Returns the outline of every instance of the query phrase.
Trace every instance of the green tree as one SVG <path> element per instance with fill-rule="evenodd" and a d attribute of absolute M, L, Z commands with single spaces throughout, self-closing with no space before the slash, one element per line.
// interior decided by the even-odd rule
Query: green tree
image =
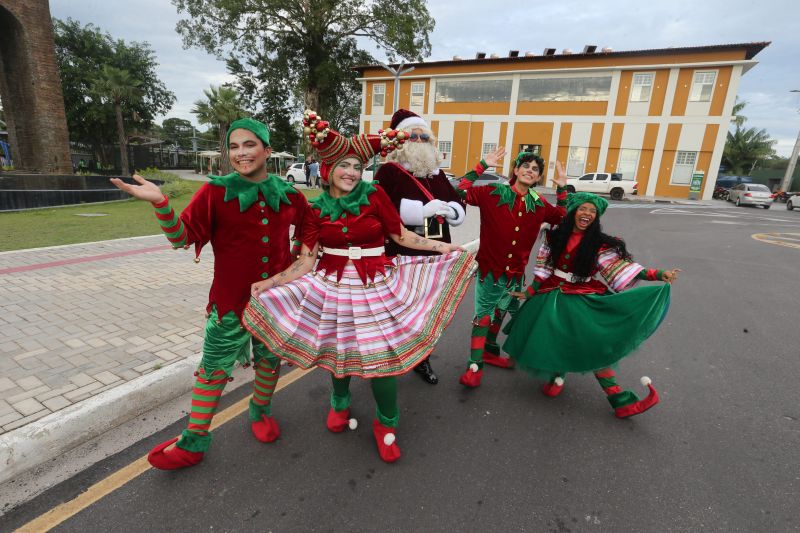
<path fill-rule="evenodd" d="M 126 176 L 130 174 L 127 153 L 127 141 L 123 116 L 123 107 L 127 107 L 141 97 L 140 81 L 133 78 L 129 72 L 105 64 L 100 73 L 93 83 L 92 92 L 97 95 L 102 103 L 110 103 L 113 107 L 116 123 L 122 174 Z"/>
<path fill-rule="evenodd" d="M 728 132 L 722 159 L 723 164 L 728 167 L 730 172 L 735 175 L 749 175 L 755 167 L 758 161 L 770 158 L 775 154 L 773 147 L 777 141 L 771 139 L 765 129 L 747 128 L 737 125 L 733 132 Z"/>
<path fill-rule="evenodd" d="M 233 121 L 248 115 L 242 106 L 241 98 L 235 89 L 223 86 L 217 87 L 212 86 L 204 91 L 205 99 L 196 101 L 191 112 L 197 116 L 200 123 L 216 126 L 218 133 L 218 145 L 221 156 L 220 163 L 220 172 L 225 175 L 233 171 L 231 166 L 227 151 L 225 148 L 227 131 Z"/>
<path fill-rule="evenodd" d="M 732 107 L 732 121 L 736 127 L 741 127 L 745 123 L 747 119 L 742 112 L 747 105 L 747 101 L 739 100 L 737 96 L 735 105 Z"/>
<path fill-rule="evenodd" d="M 192 124 L 189 120 L 178 118 L 168 118 L 163 121 L 161 127 L 161 138 L 183 149 L 191 149 L 192 146 L 191 139 L 194 133 L 194 128 Z"/>
<path fill-rule="evenodd" d="M 389 2 L 374 0 L 252 0 L 248 1 L 220 0 L 172 0 L 179 13 L 187 15 L 176 27 L 186 46 L 197 46 L 221 57 L 233 46 L 232 58 L 241 66 L 269 71 L 272 76 L 270 83 L 288 83 L 292 106 L 288 109 L 290 115 L 297 115 L 302 109 L 296 102 L 319 112 L 327 118 L 340 109 L 333 105 L 341 96 L 343 83 L 353 81 L 353 73 L 348 70 L 356 61 L 352 54 L 347 61 L 342 61 L 342 56 L 357 51 L 356 37 L 366 37 L 383 49 L 391 61 L 397 57 L 417 61 L 430 55 L 429 33 L 434 29 L 434 22 L 427 10 L 425 0 L 396 0 Z M 267 109 L 264 113 L 274 113 L 283 117 L 288 110 L 274 111 Z M 267 107 L 281 107 L 277 100 L 269 100 Z M 285 97 L 288 89 L 282 88 L 278 92 Z M 260 85 L 268 80 L 258 80 Z"/>
<path fill-rule="evenodd" d="M 147 43 L 131 42 L 115 39 L 92 24 L 83 25 L 71 19 L 65 21 L 54 19 L 56 54 L 60 72 L 70 139 L 91 149 L 102 162 L 108 164 L 113 162 L 113 152 L 108 144 L 118 137 L 116 112 L 114 108 L 103 103 L 91 95 L 99 74 L 105 65 L 128 73 L 130 78 L 139 82 L 139 95 L 122 108 L 123 120 L 127 131 L 149 131 L 156 116 L 166 114 L 175 102 L 175 96 L 156 75 L 157 64 L 154 53 Z"/>

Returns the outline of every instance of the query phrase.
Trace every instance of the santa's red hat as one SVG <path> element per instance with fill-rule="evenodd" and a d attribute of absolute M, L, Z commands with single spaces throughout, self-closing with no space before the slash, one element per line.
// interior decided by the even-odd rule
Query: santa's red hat
<path fill-rule="evenodd" d="M 393 115 L 390 124 L 390 128 L 394 130 L 406 130 L 418 127 L 430 130 L 430 127 L 427 122 L 414 112 L 404 109 L 398 109 Z"/>

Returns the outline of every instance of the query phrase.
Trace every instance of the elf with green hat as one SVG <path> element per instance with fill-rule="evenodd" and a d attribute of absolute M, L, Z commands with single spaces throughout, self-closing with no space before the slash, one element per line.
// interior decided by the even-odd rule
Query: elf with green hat
<path fill-rule="evenodd" d="M 535 279 L 525 292 L 514 295 L 527 298 L 513 321 L 504 330 L 509 334 L 503 346 L 519 367 L 549 380 L 541 389 L 546 396 L 555 397 L 563 391 L 566 372 L 594 372 L 618 418 L 626 418 L 643 412 L 659 402 L 658 394 L 647 376 L 641 382 L 650 389 L 648 396 L 640 400 L 633 391 L 621 389 L 617 383 L 613 367 L 654 333 L 663 320 L 669 307 L 670 284 L 678 278 L 679 269 L 667 270 L 647 269 L 634 262 L 623 240 L 603 233 L 599 220 L 609 204 L 604 198 L 585 192 L 569 194 L 566 217 L 549 230 L 537 256 L 534 272 Z M 662 285 L 631 288 L 638 280 L 665 281 Z"/>
<path fill-rule="evenodd" d="M 210 426 L 224 388 L 236 363 L 248 366 L 251 360 L 251 334 L 241 326 L 241 316 L 250 296 L 251 285 L 283 271 L 295 259 L 290 247 L 290 225 L 298 236 L 309 207 L 305 197 L 279 177 L 267 173 L 266 163 L 271 154 L 269 130 L 265 124 L 249 117 L 232 122 L 226 137 L 226 146 L 234 172 L 224 176 L 214 176 L 198 190 L 180 216 L 176 216 L 167 198 L 156 185 L 137 175 L 133 178 L 139 185 L 127 184 L 117 179 L 110 180 L 119 188 L 135 197 L 153 203 L 158 221 L 174 249 L 195 247 L 196 263 L 203 246 L 210 242 L 214 252 L 214 275 L 209 296 L 202 360 L 197 371 L 188 426 L 181 436 L 157 445 L 147 458 L 154 467 L 168 470 L 191 466 L 201 461 L 211 442 Z M 255 372 L 254 390 L 249 409 L 252 434 L 261 442 L 273 442 L 281 434 L 277 422 L 271 414 L 271 401 L 280 371 L 279 360 L 259 341 L 252 339 L 252 359 Z"/>
<path fill-rule="evenodd" d="M 476 258 L 479 268 L 479 275 L 475 285 L 475 313 L 473 320 L 468 367 L 459 380 L 462 385 L 473 388 L 481 385 L 484 364 L 505 368 L 512 367 L 512 360 L 501 355 L 496 338 L 506 314 L 515 315 L 519 302 L 510 294 L 524 287 L 525 268 L 542 223 L 557 224 L 564 215 L 567 195 L 565 169 L 559 161 L 556 165 L 557 205 L 553 206 L 532 188 L 540 181 L 544 172 L 544 160 L 531 152 L 520 152 L 515 159 L 509 184 L 498 183 L 474 188 L 473 183 L 487 166 L 482 160 L 476 168 L 462 179 L 459 187 L 467 203 L 480 209 L 480 244 Z"/>

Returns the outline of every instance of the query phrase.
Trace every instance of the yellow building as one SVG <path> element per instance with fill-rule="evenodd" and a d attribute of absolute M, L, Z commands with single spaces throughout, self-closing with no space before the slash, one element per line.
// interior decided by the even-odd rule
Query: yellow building
<path fill-rule="evenodd" d="M 556 160 L 565 161 L 570 177 L 597 171 L 621 172 L 624 179 L 637 179 L 639 195 L 687 197 L 692 174 L 703 170 L 702 199 L 711 198 L 741 76 L 758 63 L 753 58 L 770 43 L 750 43 L 616 52 L 587 46 L 582 53 L 557 53 L 550 48 L 542 55 L 509 53 L 509 57 L 487 57 L 478 53 L 475 59 L 408 64 L 415 69 L 401 76 L 399 83 L 399 106 L 418 113 L 430 123 L 446 159 L 443 168 L 457 175 L 463 175 L 483 154 L 502 144 L 512 156 L 524 148 L 538 152 L 546 160 L 548 183 Z M 362 85 L 361 132 L 373 132 L 388 126 L 393 110 L 395 78 L 380 66 L 357 67 Z M 512 157 L 507 157 L 499 171 L 507 176 Z"/>

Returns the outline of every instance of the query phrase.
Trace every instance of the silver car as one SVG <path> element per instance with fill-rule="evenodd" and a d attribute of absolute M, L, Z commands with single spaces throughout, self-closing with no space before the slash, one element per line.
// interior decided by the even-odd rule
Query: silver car
<path fill-rule="evenodd" d="M 749 205 L 761 206 L 765 209 L 769 209 L 773 201 L 771 192 L 767 186 L 761 184 L 741 183 L 731 188 L 729 192 L 729 201 L 734 202 L 736 206 Z"/>

